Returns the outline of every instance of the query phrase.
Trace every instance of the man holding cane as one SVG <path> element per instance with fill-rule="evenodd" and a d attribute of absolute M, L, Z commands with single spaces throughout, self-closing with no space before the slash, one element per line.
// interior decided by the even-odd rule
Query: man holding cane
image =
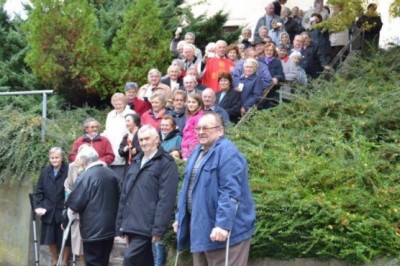
<path fill-rule="evenodd" d="M 176 214 L 176 220 L 173 226 L 177 235 L 178 251 L 188 246 L 193 254 L 193 262 L 194 266 L 218 265 L 236 265 L 240 266 L 247 265 L 251 237 L 254 231 L 255 215 L 254 201 L 248 183 L 248 176 L 247 161 L 234 144 L 225 138 L 223 120 L 219 114 L 211 112 L 204 115 L 199 121 L 196 130 L 200 144 L 194 151 L 187 162 L 185 178 L 178 202 L 178 210 Z"/>

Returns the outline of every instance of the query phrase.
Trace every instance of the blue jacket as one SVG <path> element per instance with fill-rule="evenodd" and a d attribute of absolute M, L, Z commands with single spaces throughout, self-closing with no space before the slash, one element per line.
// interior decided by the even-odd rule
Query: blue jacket
<path fill-rule="evenodd" d="M 192 192 L 192 212 L 189 218 L 187 211 L 187 192 L 191 173 L 199 153 L 202 150 L 200 145 L 195 149 L 187 162 L 185 177 L 180 195 L 178 201 L 178 210 L 176 214 L 176 221 L 178 221 L 177 248 L 180 250 L 189 246 L 192 253 L 218 249 L 225 247 L 225 242 L 212 242 L 210 238 L 211 231 L 215 227 L 219 227 L 231 232 L 230 241 L 231 246 L 237 244 L 251 237 L 254 231 L 255 215 L 255 210 L 253 198 L 249 187 L 247 161 L 234 144 L 225 138 L 222 137 L 213 144 L 205 155 L 199 169 Z"/>
<path fill-rule="evenodd" d="M 255 74 L 254 74 L 250 76 L 246 78 L 246 77 L 242 76 L 233 80 L 234 86 L 236 89 L 240 83 L 244 84 L 243 89 L 241 93 L 241 104 L 245 109 L 246 111 L 255 104 L 257 103 L 262 96 L 265 88 L 264 87 L 262 80 Z"/>

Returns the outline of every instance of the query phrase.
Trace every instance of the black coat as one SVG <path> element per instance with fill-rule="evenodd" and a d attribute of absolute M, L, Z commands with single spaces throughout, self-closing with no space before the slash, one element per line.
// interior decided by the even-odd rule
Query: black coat
<path fill-rule="evenodd" d="M 53 167 L 50 165 L 42 169 L 39 179 L 37 187 L 37 192 L 35 196 L 35 209 L 40 207 L 45 209 L 48 211 L 41 218 L 42 222 L 49 224 L 58 223 L 62 223 L 62 212 L 64 208 L 65 195 L 64 184 L 65 180 L 68 175 L 68 163 L 63 162 L 60 169 L 55 178 L 53 176 Z"/>
<path fill-rule="evenodd" d="M 74 188 L 67 199 L 66 204 L 71 210 L 80 214 L 80 232 L 83 240 L 88 242 L 106 240 L 115 236 L 115 221 L 118 208 L 119 196 L 118 178 L 115 172 L 109 168 L 105 167 L 101 164 L 91 166 L 80 175 L 77 180 Z"/>
<path fill-rule="evenodd" d="M 240 114 L 241 103 L 240 92 L 237 91 L 231 88 L 227 91 L 225 95 L 222 99 L 222 101 L 220 101 L 220 99 L 222 91 L 218 92 L 216 96 L 216 101 L 220 107 L 221 107 L 226 110 L 229 116 L 231 122 L 235 123 L 239 120 L 241 113 Z"/>
<path fill-rule="evenodd" d="M 141 168 L 141 161 L 144 155 L 143 153 L 138 154 L 130 166 L 123 185 L 118 211 L 116 226 L 117 235 L 132 234 L 136 234 L 149 237 L 154 236 L 158 236 L 162 237 L 169 229 L 169 225 L 175 203 L 179 176 L 177 166 L 173 158 L 160 147 L 156 154 Z"/>
<path fill-rule="evenodd" d="M 127 165 L 129 164 L 128 160 L 129 156 L 129 151 L 124 151 L 125 146 L 129 145 L 127 144 L 128 134 L 125 134 L 120 144 L 118 151 L 119 155 L 125 159 L 125 164 Z M 133 148 L 136 148 L 136 154 L 138 154 L 142 151 L 139 144 L 138 136 L 137 131 L 136 134 L 134 136 L 131 144 Z M 133 161 L 134 155 L 133 158 L 131 158 Z"/>

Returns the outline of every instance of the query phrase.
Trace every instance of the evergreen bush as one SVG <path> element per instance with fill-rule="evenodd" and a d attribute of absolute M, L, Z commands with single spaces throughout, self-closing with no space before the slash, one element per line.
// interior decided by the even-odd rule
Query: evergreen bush
<path fill-rule="evenodd" d="M 313 85 L 313 91 L 299 92 L 292 103 L 280 106 L 270 111 L 260 111 L 249 121 L 239 128 L 232 131 L 231 136 L 248 160 L 250 168 L 250 180 L 256 203 L 257 216 L 256 231 L 252 243 L 251 254 L 252 258 L 267 257 L 286 259 L 309 257 L 323 259 L 334 258 L 354 263 L 365 263 L 377 258 L 388 257 L 400 257 L 400 179 L 399 175 L 400 163 L 400 107 L 399 100 L 400 48 L 398 47 L 386 52 L 376 52 L 362 57 L 350 67 L 348 74 L 334 77 L 331 81 L 316 81 Z"/>

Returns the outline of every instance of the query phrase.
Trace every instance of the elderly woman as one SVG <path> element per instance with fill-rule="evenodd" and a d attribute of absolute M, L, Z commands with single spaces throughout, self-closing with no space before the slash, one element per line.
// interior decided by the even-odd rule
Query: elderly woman
<path fill-rule="evenodd" d="M 262 103 L 262 108 L 269 108 L 275 106 L 279 98 L 278 92 L 280 85 L 279 83 L 285 81 L 285 76 L 282 65 L 281 61 L 277 58 L 278 56 L 276 47 L 272 44 L 268 45 L 264 49 L 264 57 L 261 59 L 268 67 L 272 80 L 273 87 L 268 95 L 268 99 L 271 99 Z"/>
<path fill-rule="evenodd" d="M 258 61 L 253 58 L 247 58 L 244 63 L 243 75 L 234 79 L 234 87 L 241 95 L 241 105 L 240 112 L 243 116 L 249 109 L 259 101 L 264 91 L 264 87 L 262 79 L 256 75 L 257 70 L 259 66 Z"/>
<path fill-rule="evenodd" d="M 165 151 L 170 152 L 170 150 L 175 149 L 177 149 L 176 148 L 180 150 L 181 147 L 182 137 L 181 133 L 178 128 L 177 130 L 177 126 L 176 122 L 172 116 L 168 115 L 164 116 L 161 122 L 161 128 L 160 132 L 161 140 L 161 144 Z"/>
<path fill-rule="evenodd" d="M 198 94 L 190 94 L 187 99 L 186 114 L 186 123 L 183 130 L 182 147 L 181 145 L 182 153 L 182 159 L 187 160 L 194 149 L 199 143 L 199 141 L 195 130 L 198 122 L 200 118 L 204 113 L 203 108 L 202 97 Z"/>
<path fill-rule="evenodd" d="M 99 159 L 103 162 L 104 165 L 109 165 L 114 162 L 115 156 L 110 142 L 107 137 L 99 135 L 99 128 L 100 124 L 96 119 L 92 118 L 87 118 L 83 123 L 83 131 L 84 131 L 83 135 L 79 137 L 74 141 L 72 149 L 68 157 L 70 163 L 74 162 L 79 148 L 82 144 L 87 144 L 95 149 L 99 155 Z"/>
<path fill-rule="evenodd" d="M 292 49 L 292 45 L 291 43 L 289 34 L 286 32 L 282 32 L 279 37 L 279 44 L 276 46 L 282 46 L 282 45 L 286 47 L 287 47 L 288 50 Z"/>
<path fill-rule="evenodd" d="M 238 46 L 236 44 L 232 44 L 228 46 L 226 50 L 226 54 L 227 58 L 228 58 L 234 62 L 235 64 L 236 65 L 240 59 L 240 55 Z"/>
<path fill-rule="evenodd" d="M 127 114 L 125 117 L 125 122 L 128 133 L 124 135 L 121 142 L 119 147 L 118 152 L 121 157 L 125 158 L 125 165 L 128 166 L 131 164 L 132 160 L 141 150 L 139 143 L 137 132 L 141 125 L 141 121 L 140 117 L 136 114 Z"/>
<path fill-rule="evenodd" d="M 181 73 L 181 70 L 179 66 L 175 65 L 170 65 L 168 68 L 167 73 L 167 77 L 163 78 L 161 81 L 161 83 L 166 85 L 170 87 L 171 89 L 171 93 L 178 89 L 179 89 L 179 87 L 183 85 L 182 78 L 180 77 Z"/>
<path fill-rule="evenodd" d="M 68 173 L 68 164 L 64 162 L 61 148 L 57 147 L 52 147 L 49 152 L 49 159 L 50 165 L 42 169 L 38 182 L 35 200 L 35 212 L 41 219 L 42 223 L 40 244 L 49 246 L 52 261 L 52 265 L 56 265 L 58 258 L 58 253 L 61 246 L 63 236 L 63 232 L 61 228 L 62 218 L 62 212 L 64 208 L 65 195 L 64 192 L 64 183 Z M 64 250 L 63 259 L 63 265 L 67 265 L 70 252 L 70 243 L 68 243 Z"/>
<path fill-rule="evenodd" d="M 220 88 L 220 92 L 217 93 L 217 99 L 216 101 L 220 107 L 222 107 L 227 112 L 229 116 L 229 120 L 234 123 L 238 122 L 240 115 L 241 102 L 240 93 L 233 89 L 233 80 L 231 74 L 226 72 L 222 72 L 219 77 L 218 80 Z"/>
<path fill-rule="evenodd" d="M 171 91 L 170 87 L 166 85 L 161 83 L 161 76 L 162 76 L 160 71 L 156 69 L 151 69 L 148 74 L 148 81 L 149 83 L 144 85 L 139 89 L 138 94 L 139 99 L 145 100 L 149 100 L 151 95 L 156 92 L 164 94 L 165 97 L 168 98 L 170 97 L 170 93 Z M 150 109 L 150 104 L 149 107 Z"/>
<path fill-rule="evenodd" d="M 359 28 L 364 31 L 365 40 L 377 46 L 379 43 L 380 32 L 382 28 L 383 24 L 380 16 L 378 12 L 377 11 L 377 5 L 374 3 L 370 3 L 367 8 L 367 12 L 363 15 L 357 20 L 356 25 Z"/>
<path fill-rule="evenodd" d="M 114 161 L 111 163 L 110 168 L 114 170 L 122 181 L 124 173 L 124 168 L 125 162 L 123 157 L 119 156 L 118 149 L 121 141 L 123 137 L 127 132 L 125 124 L 125 115 L 130 114 L 136 113 L 127 106 L 127 98 L 124 94 L 120 93 L 114 93 L 111 99 L 111 103 L 114 109 L 107 114 L 105 129 L 103 135 L 110 141 L 115 157 Z"/>
<path fill-rule="evenodd" d="M 161 120 L 166 113 L 166 100 L 164 94 L 160 93 L 155 93 L 150 97 L 151 109 L 142 115 L 141 119 L 142 125 L 150 125 L 157 129 L 159 132 L 160 128 Z"/>
<path fill-rule="evenodd" d="M 135 82 L 127 82 L 125 85 L 125 94 L 127 98 L 127 104 L 130 108 L 130 109 L 134 111 L 138 114 L 141 115 L 149 109 L 148 105 L 149 103 L 143 100 L 141 100 L 137 97 L 138 87 L 137 83 Z"/>

